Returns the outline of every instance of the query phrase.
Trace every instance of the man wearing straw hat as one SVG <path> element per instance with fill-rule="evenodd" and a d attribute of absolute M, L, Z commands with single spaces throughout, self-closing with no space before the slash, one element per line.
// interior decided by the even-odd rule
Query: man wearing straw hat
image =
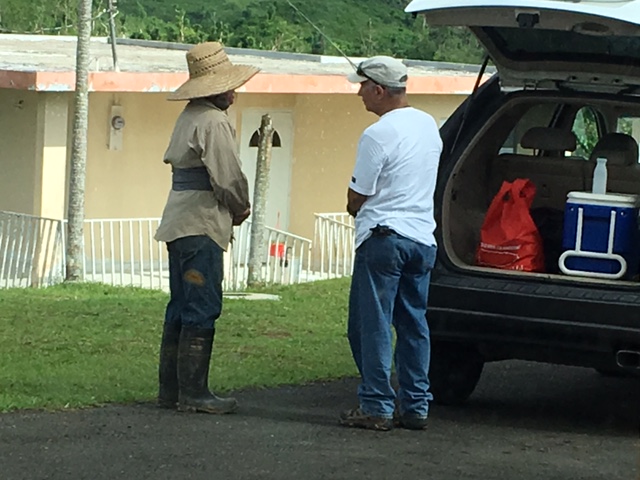
<path fill-rule="evenodd" d="M 241 170 L 234 129 L 229 122 L 226 111 L 234 101 L 234 90 L 244 84 L 258 72 L 257 67 L 231 64 L 220 42 L 209 42 L 195 45 L 186 55 L 190 78 L 169 96 L 169 100 L 184 100 L 189 102 L 177 120 L 164 160 L 172 166 L 172 186 L 155 239 L 167 243 L 168 250 L 171 298 L 167 306 L 160 352 L 158 405 L 167 408 L 177 408 L 181 411 L 216 413 L 230 413 L 238 408 L 234 398 L 219 398 L 208 390 L 208 378 L 216 321 L 222 310 L 223 253 L 231 241 L 233 226 L 241 224 L 250 214 L 247 179 Z"/>

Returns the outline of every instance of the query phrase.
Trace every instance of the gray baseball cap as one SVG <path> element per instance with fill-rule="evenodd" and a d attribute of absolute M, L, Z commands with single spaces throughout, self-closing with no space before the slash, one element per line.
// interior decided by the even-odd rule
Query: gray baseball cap
<path fill-rule="evenodd" d="M 352 83 L 359 83 L 370 80 L 383 86 L 399 88 L 403 88 L 407 86 L 408 72 L 407 68 L 402 61 L 388 56 L 375 56 L 365 60 L 359 64 L 356 71 L 348 75 L 348 80 Z"/>

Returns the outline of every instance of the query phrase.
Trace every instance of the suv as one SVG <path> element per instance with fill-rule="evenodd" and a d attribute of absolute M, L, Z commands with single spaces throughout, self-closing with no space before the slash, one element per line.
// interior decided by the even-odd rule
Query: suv
<path fill-rule="evenodd" d="M 640 370 L 640 282 L 633 261 L 625 276 L 581 274 L 559 267 L 563 246 L 563 222 L 569 192 L 590 192 L 596 157 L 607 157 L 608 175 L 607 193 L 640 195 L 640 167 L 637 141 L 640 137 L 640 0 L 627 1 L 493 0 L 413 0 L 405 11 L 423 15 L 430 25 L 468 26 L 484 47 L 498 72 L 484 83 L 482 69 L 477 88 L 440 129 L 444 144 L 436 193 L 436 217 L 438 224 L 439 259 L 432 275 L 428 317 L 432 334 L 433 350 L 430 374 L 435 401 L 446 404 L 462 403 L 474 390 L 486 361 L 518 359 L 595 368 L 603 374 L 637 374 Z M 476 258 L 484 216 L 503 181 L 528 178 L 536 185 L 536 195 L 530 211 L 543 240 L 546 268 L 543 274 L 478 266 Z M 632 258 L 640 252 L 639 242 L 632 244 Z"/>

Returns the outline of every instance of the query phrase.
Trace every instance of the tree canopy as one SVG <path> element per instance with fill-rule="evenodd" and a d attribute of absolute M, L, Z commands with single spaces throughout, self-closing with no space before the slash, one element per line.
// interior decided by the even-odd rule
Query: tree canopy
<path fill-rule="evenodd" d="M 117 27 L 118 35 L 122 37 L 190 43 L 213 40 L 222 42 L 227 46 L 294 52 L 334 55 L 339 52 L 284 0 L 154 0 L 120 0 L 118 4 Z M 348 55 L 359 56 L 385 54 L 403 58 L 470 63 L 481 61 L 482 51 L 474 37 L 464 28 L 429 27 L 422 18 L 403 13 L 407 0 L 325 0 L 321 1 L 293 0 L 291 1 Z M 77 0 L 2 0 L 0 7 L 0 32 L 54 34 L 76 34 Z M 107 35 L 107 30 L 106 0 L 94 0 L 93 35 Z"/>

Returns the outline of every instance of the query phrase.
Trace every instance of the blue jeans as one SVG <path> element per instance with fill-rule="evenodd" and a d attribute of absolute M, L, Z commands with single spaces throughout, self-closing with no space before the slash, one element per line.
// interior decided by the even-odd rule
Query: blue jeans
<path fill-rule="evenodd" d="M 430 401 L 434 398 L 429 391 L 430 336 L 426 318 L 426 312 L 430 274 L 436 259 L 437 247 L 423 245 L 394 233 L 384 236 L 372 236 L 362 243 L 356 251 L 349 303 L 348 336 L 353 356 L 361 377 L 358 393 L 361 410 L 370 415 L 389 418 L 394 414 L 396 395 L 390 381 L 392 361 L 392 324 L 396 332 L 395 364 L 399 387 L 397 396 L 400 412 L 404 414 L 427 415 Z"/>
<path fill-rule="evenodd" d="M 184 237 L 168 243 L 170 286 L 171 297 L 166 309 L 165 322 L 171 324 L 179 324 L 183 326 L 210 329 L 214 328 L 215 320 L 220 316 L 222 309 L 223 251 L 208 235 Z"/>

